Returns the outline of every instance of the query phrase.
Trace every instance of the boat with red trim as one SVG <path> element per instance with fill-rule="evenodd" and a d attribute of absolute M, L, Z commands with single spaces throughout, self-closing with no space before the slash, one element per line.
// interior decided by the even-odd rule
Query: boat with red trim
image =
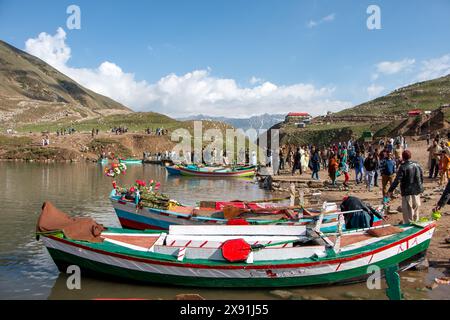
<path fill-rule="evenodd" d="M 324 218 L 322 225 L 322 231 L 327 232 L 336 231 L 337 219 L 339 211 L 338 206 L 334 203 L 324 203 L 321 208 L 294 209 L 289 211 L 284 210 L 280 210 L 280 204 L 275 204 L 271 202 L 218 201 L 212 202 L 200 202 L 200 206 L 190 206 L 177 203 L 171 204 L 165 209 L 155 207 L 143 206 L 136 206 L 135 201 L 126 199 L 123 195 L 117 195 L 115 190 L 111 191 L 110 200 L 120 223 L 123 228 L 142 230 L 149 229 L 168 230 L 171 225 L 225 225 L 233 222 L 234 219 L 227 219 L 224 214 L 224 208 L 231 206 L 250 211 L 237 216 L 241 223 L 255 225 L 285 224 L 286 225 L 307 225 L 316 221 L 321 210 L 325 210 L 328 215 Z M 377 226 L 381 224 L 381 220 L 375 217 L 373 225 Z M 258 212 L 252 214 L 252 210 Z"/>
<path fill-rule="evenodd" d="M 215 166 L 181 165 L 175 165 L 173 166 L 167 166 L 165 167 L 167 171 L 170 175 L 177 175 L 199 177 L 218 177 L 222 178 L 235 177 L 253 177 L 256 173 L 256 166 Z"/>
<path fill-rule="evenodd" d="M 402 271 L 414 265 L 418 258 L 425 254 L 436 226 L 436 222 L 424 222 L 413 224 L 393 226 L 387 225 L 358 230 L 342 231 L 343 213 L 339 217 L 338 232 L 325 234 L 320 231 L 321 218 L 314 228 L 303 226 L 171 226 L 167 233 L 153 230 L 142 231 L 111 228 L 103 229 L 88 221 L 75 225 L 65 218 L 63 225 L 55 225 L 55 219 L 47 219 L 47 226 L 42 222 L 45 209 L 45 204 L 36 229 L 54 262 L 63 273 L 68 265 L 77 265 L 85 272 L 146 283 L 155 283 L 171 285 L 207 287 L 276 287 L 320 285 L 360 281 L 372 275 L 373 265 L 383 269 L 398 265 Z"/>

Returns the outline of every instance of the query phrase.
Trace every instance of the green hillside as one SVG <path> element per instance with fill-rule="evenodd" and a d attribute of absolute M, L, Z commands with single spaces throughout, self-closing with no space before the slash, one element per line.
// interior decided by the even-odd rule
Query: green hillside
<path fill-rule="evenodd" d="M 406 115 L 407 111 L 412 109 L 429 110 L 434 110 L 440 107 L 441 105 L 450 103 L 450 74 L 443 77 L 427 81 L 416 83 L 396 90 L 389 94 L 351 108 L 340 111 L 333 115 L 338 117 L 351 115 L 358 116 L 383 115 Z"/>

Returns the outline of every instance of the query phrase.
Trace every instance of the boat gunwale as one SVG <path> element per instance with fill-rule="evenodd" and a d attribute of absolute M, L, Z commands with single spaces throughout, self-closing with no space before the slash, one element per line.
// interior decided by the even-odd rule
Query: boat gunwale
<path fill-rule="evenodd" d="M 319 257 L 315 260 L 310 258 L 259 261 L 252 264 L 242 263 L 226 263 L 215 261 L 200 259 L 187 259 L 183 262 L 177 261 L 177 257 L 151 252 L 147 252 L 144 254 L 128 253 L 125 251 L 134 251 L 120 248 L 122 252 L 113 252 L 103 249 L 95 247 L 96 243 L 89 243 L 61 238 L 51 235 L 45 235 L 44 237 L 73 246 L 101 254 L 123 259 L 168 266 L 207 269 L 248 269 L 287 268 L 295 268 L 317 266 L 325 264 L 336 264 L 355 260 L 369 256 L 388 249 L 417 237 L 428 231 L 433 230 L 436 226 L 436 222 L 431 222 L 423 227 L 412 225 L 402 225 L 413 227 L 364 247 L 343 252 L 341 258 L 339 252 L 336 256 L 326 257 Z M 291 262 L 290 260 L 299 261 L 297 262 Z M 299 262 L 301 261 L 311 261 L 309 262 Z"/>

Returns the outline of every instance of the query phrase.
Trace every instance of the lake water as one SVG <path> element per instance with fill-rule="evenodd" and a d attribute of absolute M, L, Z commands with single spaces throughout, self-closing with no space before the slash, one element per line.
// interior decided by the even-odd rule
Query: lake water
<path fill-rule="evenodd" d="M 40 241 L 36 241 L 34 231 L 42 203 L 47 200 L 51 201 L 60 209 L 70 214 L 80 216 L 91 216 L 97 221 L 107 226 L 120 226 L 108 198 L 111 187 L 111 178 L 104 177 L 102 165 L 83 163 L 54 163 L 50 164 L 15 162 L 0 162 L 0 201 L 1 205 L 0 242 L 0 299 L 81 299 L 114 298 L 172 299 L 179 293 L 197 293 L 208 299 L 274 299 L 278 298 L 268 289 L 241 290 L 227 289 L 209 289 L 153 285 L 139 285 L 118 281 L 82 277 L 81 290 L 69 290 L 66 285 L 67 275 L 58 271 L 47 251 Z M 202 179 L 175 177 L 168 177 L 164 168 L 156 165 L 129 165 L 126 175 L 116 180 L 121 184 L 131 184 L 137 179 L 152 179 L 161 182 L 163 192 L 184 203 L 192 205 L 201 200 L 249 200 L 270 197 L 269 193 L 259 188 L 252 180 L 236 179 Z M 293 297 L 308 299 L 321 297 L 329 299 L 386 299 L 384 292 L 385 285 L 382 279 L 382 290 L 368 290 L 365 284 L 325 287 L 282 289 L 290 291 Z M 448 286 L 441 286 L 434 290 L 423 290 L 424 286 L 437 276 L 443 275 L 436 270 L 431 269 L 427 272 L 402 272 L 402 289 L 408 299 L 440 299 L 450 297 Z"/>

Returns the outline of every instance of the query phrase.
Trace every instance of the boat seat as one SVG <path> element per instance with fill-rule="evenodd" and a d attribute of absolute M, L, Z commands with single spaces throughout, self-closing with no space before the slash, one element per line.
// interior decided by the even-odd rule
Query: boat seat
<path fill-rule="evenodd" d="M 170 211 L 178 213 L 188 214 L 192 214 L 194 209 L 194 207 L 184 206 L 172 206 L 174 207 L 170 208 Z"/>
<path fill-rule="evenodd" d="M 128 235 L 114 234 L 107 234 L 102 233 L 101 237 L 106 241 L 129 248 L 142 251 L 146 251 L 153 246 L 158 239 L 160 235 L 159 234 L 153 235 L 146 235 L 132 234 Z"/>
<path fill-rule="evenodd" d="M 253 226 L 239 225 L 228 226 L 204 225 L 201 226 L 197 225 L 169 225 L 169 235 L 234 235 L 238 236 L 251 235 L 260 235 L 283 236 L 299 236 L 306 235 L 306 227 L 297 225 L 293 226 L 277 225 L 257 225 Z"/>

